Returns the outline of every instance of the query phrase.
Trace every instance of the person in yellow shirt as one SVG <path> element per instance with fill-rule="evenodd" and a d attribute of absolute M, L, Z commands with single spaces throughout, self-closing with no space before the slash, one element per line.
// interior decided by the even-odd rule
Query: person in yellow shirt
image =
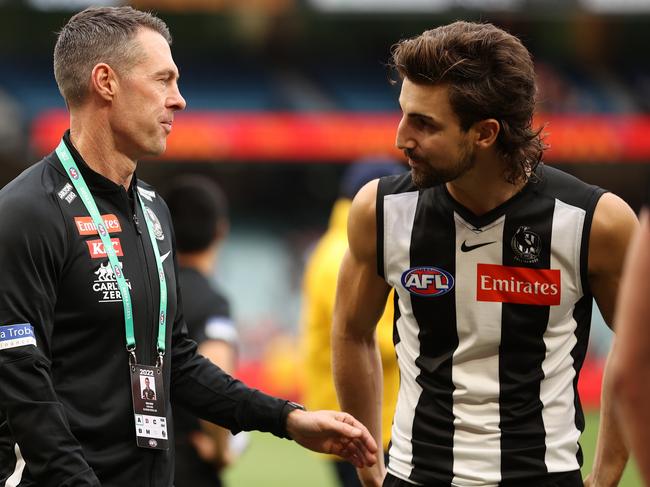
<path fill-rule="evenodd" d="M 348 247 L 347 236 L 347 222 L 349 210 L 353 197 L 364 184 L 379 177 L 405 172 L 406 168 L 389 159 L 359 160 L 349 166 L 344 173 L 341 181 L 340 196 L 334 204 L 326 233 L 319 240 L 308 260 L 303 282 L 303 300 L 301 326 L 301 343 L 305 378 L 303 400 L 307 409 L 339 409 L 332 373 L 330 337 L 338 272 L 343 256 Z M 392 292 L 387 301 L 385 311 L 378 324 L 377 337 L 383 365 L 382 438 L 384 453 L 388 450 L 392 421 L 399 385 L 399 374 L 393 341 L 393 299 Z M 359 487 L 360 483 L 353 465 L 328 455 L 342 487 Z"/>

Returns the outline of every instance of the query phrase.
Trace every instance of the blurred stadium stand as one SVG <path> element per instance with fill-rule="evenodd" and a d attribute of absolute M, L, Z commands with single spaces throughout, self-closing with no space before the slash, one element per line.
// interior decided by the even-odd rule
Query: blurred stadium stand
<path fill-rule="evenodd" d="M 170 25 L 174 38 L 173 53 L 181 71 L 180 87 L 188 103 L 188 113 L 178 116 L 165 158 L 140 163 L 139 176 L 159 187 L 179 172 L 199 172 L 220 181 L 233 205 L 233 231 L 225 250 L 219 273 L 221 284 L 230 294 L 245 339 L 244 356 L 249 378 L 264 376 L 253 366 L 265 357 L 282 362 L 269 370 L 283 370 L 282 374 L 272 374 L 280 391 L 293 390 L 300 377 L 287 374 L 287 337 L 297 328 L 300 279 L 304 258 L 312 242 L 325 227 L 342 169 L 353 157 L 391 150 L 398 113 L 397 88 L 389 83 L 386 65 L 392 43 L 457 18 L 491 21 L 520 36 L 534 54 L 540 84 L 538 124 L 549 122 L 550 163 L 620 194 L 637 210 L 650 184 L 650 58 L 644 55 L 650 26 L 650 0 L 136 0 L 131 5 L 158 12 Z M 56 31 L 73 11 L 92 3 L 86 0 L 0 0 L 0 187 L 55 146 L 66 125 L 65 107 L 54 82 L 51 60 Z M 602 354 L 610 337 L 596 326 L 593 351 Z"/>

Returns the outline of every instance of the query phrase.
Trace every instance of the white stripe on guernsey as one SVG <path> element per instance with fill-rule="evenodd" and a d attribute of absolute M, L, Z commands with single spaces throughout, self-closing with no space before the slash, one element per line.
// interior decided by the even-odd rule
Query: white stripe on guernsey
<path fill-rule="evenodd" d="M 505 216 L 500 218 L 478 232 L 458 215 L 454 213 L 456 234 L 456 275 L 455 294 L 458 338 L 459 344 L 453 356 L 452 379 L 455 389 L 453 393 L 454 433 L 454 444 L 453 485 L 472 486 L 496 485 L 501 479 L 501 445 L 499 397 L 500 390 L 499 373 L 499 350 L 501 334 L 502 303 L 477 301 L 477 264 L 487 262 L 502 264 L 503 235 Z M 463 243 L 469 246 L 490 243 L 466 252 L 460 251 Z"/>
<path fill-rule="evenodd" d="M 398 292 L 400 317 L 396 324 L 400 339 L 396 349 L 401 377 L 399 393 L 392 430 L 389 467 L 388 471 L 393 475 L 407 482 L 413 468 L 412 433 L 415 412 L 422 390 L 415 380 L 420 372 L 415 363 L 420 351 L 417 329 L 407 329 L 408 326 L 418 326 L 414 317 L 409 293 L 401 286 L 401 274 L 411 267 L 409 259 L 413 224 L 418 200 L 418 191 L 385 196 L 384 202 L 384 274 L 387 281 Z"/>
<path fill-rule="evenodd" d="M 575 336 L 576 322 L 573 316 L 575 304 L 583 295 L 580 273 L 580 246 L 585 217 L 584 210 L 556 200 L 554 214 L 552 232 L 552 241 L 551 268 L 561 270 L 561 305 L 550 307 L 549 322 L 543 338 L 546 348 L 546 356 L 542 364 L 544 376 L 540 386 L 540 399 L 544 406 L 542 415 L 546 436 L 546 447 L 545 462 L 549 472 L 565 472 L 580 469 L 576 458 L 580 433 L 575 424 L 574 390 L 573 385 L 575 374 L 571 352 L 577 341 Z"/>
<path fill-rule="evenodd" d="M 20 483 L 22 479 L 22 475 L 24 468 L 26 464 L 23 458 L 18 444 L 15 444 L 14 451 L 15 449 L 16 463 L 14 471 L 10 477 L 8 477 L 5 483 L 5 487 L 17 487 Z"/>

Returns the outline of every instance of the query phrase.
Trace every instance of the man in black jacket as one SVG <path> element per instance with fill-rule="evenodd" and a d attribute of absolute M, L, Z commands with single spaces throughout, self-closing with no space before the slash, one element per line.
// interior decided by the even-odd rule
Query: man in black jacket
<path fill-rule="evenodd" d="M 216 268 L 220 250 L 229 230 L 228 207 L 226 196 L 218 185 L 209 179 L 198 175 L 177 177 L 164 194 L 172 219 L 176 237 L 177 260 L 179 265 L 178 278 L 184 301 L 184 315 L 189 337 L 198 343 L 198 352 L 231 375 L 236 367 L 238 332 L 230 310 L 230 303 L 222 291 L 211 280 Z M 222 487 L 221 474 L 232 461 L 238 447 L 232 448 L 233 438 L 228 430 L 207 422 L 202 422 L 183 408 L 174 408 L 175 424 L 175 487 Z M 243 432 L 238 437 L 237 443 L 247 441 Z"/>
<path fill-rule="evenodd" d="M 364 427 L 348 414 L 328 411 L 304 412 L 299 406 L 246 387 L 196 353 L 196 344 L 187 338 L 177 280 L 173 230 L 166 205 L 153 189 L 134 176 L 138 159 L 163 153 L 176 111 L 186 107 L 177 85 L 179 73 L 171 55 L 169 30 L 160 19 L 129 7 L 88 9 L 72 17 L 59 34 L 54 55 L 55 79 L 70 111 L 70 128 L 55 151 L 0 190 L 0 486 L 52 486 L 171 487 L 173 475 L 173 444 L 172 403 L 182 405 L 197 416 L 235 431 L 256 429 L 292 439 L 311 449 L 339 454 L 360 466 L 375 462 L 376 445 Z M 149 377 L 156 390 L 156 399 L 148 402 L 140 397 L 140 378 Z"/>

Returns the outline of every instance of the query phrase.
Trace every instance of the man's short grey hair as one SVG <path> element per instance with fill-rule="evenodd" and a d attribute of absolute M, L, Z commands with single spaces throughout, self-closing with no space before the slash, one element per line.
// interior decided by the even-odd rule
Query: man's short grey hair
<path fill-rule="evenodd" d="M 54 51 L 54 75 L 60 91 L 68 106 L 76 106 L 83 102 L 88 94 L 89 81 L 92 70 L 98 63 L 106 63 L 116 70 L 129 70 L 139 59 L 142 54 L 133 40 L 139 29 L 147 28 L 162 35 L 171 46 L 172 39 L 168 27 L 162 20 L 150 13 L 140 11 L 127 6 L 121 7 L 90 7 L 74 15 L 59 32 Z"/>

